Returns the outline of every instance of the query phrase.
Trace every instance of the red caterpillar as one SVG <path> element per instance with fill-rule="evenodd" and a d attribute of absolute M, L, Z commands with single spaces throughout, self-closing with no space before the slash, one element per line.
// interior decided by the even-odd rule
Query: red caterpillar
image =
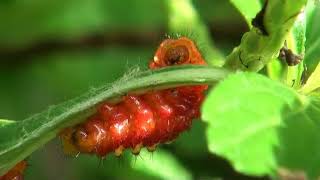
<path fill-rule="evenodd" d="M 26 167 L 27 167 L 27 163 L 26 161 L 22 161 L 17 164 L 10 170 L 4 175 L 2 176 L 0 176 L 0 180 L 23 180 L 23 173 Z"/>
<path fill-rule="evenodd" d="M 66 153 L 89 153 L 104 157 L 109 153 L 114 152 L 116 156 L 120 156 L 124 150 L 130 148 L 133 154 L 139 154 L 141 148 L 146 146 L 149 151 L 154 151 L 158 144 L 169 142 L 177 138 L 180 133 L 190 128 L 192 123 L 192 119 L 199 117 L 200 114 L 199 109 L 204 97 L 203 92 L 207 89 L 207 85 L 195 85 L 163 90 L 152 91 L 142 95 L 126 95 L 121 102 L 117 104 L 111 104 L 106 102 L 99 106 L 97 113 L 89 117 L 87 121 L 81 124 L 63 131 L 60 136 L 63 142 Z M 173 65 L 189 64 L 206 65 L 195 45 L 191 40 L 185 37 L 175 39 L 168 39 L 163 41 L 156 52 L 152 62 L 148 65 L 151 69 L 155 69 Z"/>

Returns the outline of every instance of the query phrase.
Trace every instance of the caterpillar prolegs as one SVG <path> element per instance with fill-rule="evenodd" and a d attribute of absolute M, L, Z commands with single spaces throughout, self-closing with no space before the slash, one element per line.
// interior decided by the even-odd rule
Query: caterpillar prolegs
<path fill-rule="evenodd" d="M 27 163 L 26 161 L 22 161 L 17 164 L 10 170 L 4 175 L 2 176 L 0 176 L 0 180 L 21 180 L 25 179 L 23 177 L 23 173 L 26 167 L 27 167 Z"/>
<path fill-rule="evenodd" d="M 172 141 L 177 138 L 180 133 L 189 129 L 193 119 L 198 118 L 200 114 L 199 110 L 204 97 L 204 92 L 208 87 L 205 85 L 197 85 L 193 86 L 187 86 L 162 90 L 156 90 L 148 92 L 142 95 L 125 95 L 120 103 L 114 104 L 106 102 L 97 107 L 97 112 L 89 118 L 83 123 L 73 127 L 65 129 L 60 135 L 63 142 L 65 151 L 75 153 L 84 153 L 95 154 L 100 157 L 104 157 L 108 154 L 114 152 L 116 156 L 120 156 L 125 149 L 131 149 L 133 154 L 139 154 L 141 148 L 145 147 L 150 151 L 154 151 L 157 145 Z M 149 65 L 150 70 L 174 65 L 190 64 L 201 65 L 207 65 L 193 41 L 185 37 L 181 37 L 177 39 L 166 39 L 161 43 Z"/>

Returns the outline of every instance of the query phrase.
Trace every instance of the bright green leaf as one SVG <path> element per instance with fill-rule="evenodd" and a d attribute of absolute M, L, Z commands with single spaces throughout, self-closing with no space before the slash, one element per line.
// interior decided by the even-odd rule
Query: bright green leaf
<path fill-rule="evenodd" d="M 266 65 L 267 74 L 269 78 L 273 80 L 282 81 L 284 78 L 284 71 L 285 67 L 281 61 L 277 58 L 278 59 L 275 59 L 270 62 Z"/>
<path fill-rule="evenodd" d="M 306 47 L 305 62 L 307 66 L 307 71 L 310 75 L 314 70 L 320 61 L 320 26 L 319 22 L 320 14 L 320 6 L 314 3 L 316 2 L 312 1 L 309 1 L 308 4 L 306 11 L 307 11 L 307 27 L 306 36 L 307 40 L 306 43 Z"/>
<path fill-rule="evenodd" d="M 238 73 L 228 77 L 228 78 L 216 86 L 210 93 L 204 104 L 202 111 L 202 118 L 208 123 L 207 138 L 210 151 L 226 158 L 232 163 L 236 170 L 246 174 L 259 176 L 268 175 L 274 176 L 279 168 L 287 168 L 293 170 L 301 170 L 306 172 L 309 176 L 313 178 L 320 174 L 320 169 L 317 163 L 320 161 L 320 133 L 320 123 L 318 117 L 320 117 L 320 99 L 316 97 L 307 97 L 300 95 L 292 89 L 280 83 L 271 80 L 261 75 L 250 73 Z"/>
<path fill-rule="evenodd" d="M 187 180 L 192 179 L 192 175 L 179 163 L 173 155 L 167 152 L 160 150 L 158 150 L 152 154 L 146 150 L 144 148 L 140 153 L 140 155 L 143 160 L 138 160 L 132 159 L 132 168 L 154 176 L 166 180 Z M 140 157 L 135 157 L 138 158 Z"/>
<path fill-rule="evenodd" d="M 4 173 L 18 162 L 24 159 L 34 151 L 42 146 L 57 135 L 64 127 L 73 125 L 82 121 L 94 113 L 97 105 L 106 100 L 112 100 L 129 92 L 134 93 L 140 93 L 151 89 L 166 88 L 180 85 L 213 83 L 225 77 L 229 73 L 222 69 L 211 68 L 202 66 L 179 66 L 177 67 L 169 67 L 153 71 L 137 72 L 131 72 L 115 83 L 96 89 L 92 89 L 86 94 L 56 106 L 52 106 L 48 110 L 24 120 L 1 127 L 0 132 L 0 176 Z"/>
<path fill-rule="evenodd" d="M 306 83 L 302 88 L 301 91 L 306 94 L 311 92 L 317 89 L 318 88 L 320 88 L 320 62 L 315 70 L 308 79 Z"/>
<path fill-rule="evenodd" d="M 240 12 L 244 17 L 249 27 L 251 27 L 251 23 L 252 19 L 254 19 L 257 14 L 261 9 L 261 5 L 259 1 L 257 0 L 230 0 L 230 1 Z"/>

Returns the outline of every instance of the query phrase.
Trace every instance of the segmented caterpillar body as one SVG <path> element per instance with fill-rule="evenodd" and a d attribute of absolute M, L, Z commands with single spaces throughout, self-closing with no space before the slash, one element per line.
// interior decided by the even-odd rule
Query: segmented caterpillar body
<path fill-rule="evenodd" d="M 23 173 L 26 167 L 27 167 L 27 163 L 26 161 L 22 161 L 17 164 L 10 170 L 4 175 L 2 176 L 0 176 L 0 180 L 21 180 L 25 179 L 23 177 Z"/>
<path fill-rule="evenodd" d="M 148 92 L 142 95 L 130 95 L 124 96 L 122 101 L 117 104 L 104 103 L 98 107 L 98 111 L 85 122 L 72 128 L 67 128 L 60 136 L 63 142 L 66 153 L 77 153 L 77 152 L 94 154 L 103 157 L 112 152 L 114 152 L 116 156 L 120 156 L 124 150 L 130 148 L 133 154 L 139 154 L 141 148 L 146 146 L 149 151 L 154 151 L 158 144 L 169 142 L 177 138 L 180 133 L 190 128 L 192 123 L 192 119 L 198 118 L 200 114 L 199 109 L 204 97 L 203 92 L 207 89 L 207 85 L 198 85 L 194 86 L 188 86 Z M 207 65 L 193 42 L 185 36 L 177 39 L 168 39 L 163 41 L 157 50 L 153 59 L 148 66 L 152 69 L 155 69 L 168 66 L 186 64 Z"/>

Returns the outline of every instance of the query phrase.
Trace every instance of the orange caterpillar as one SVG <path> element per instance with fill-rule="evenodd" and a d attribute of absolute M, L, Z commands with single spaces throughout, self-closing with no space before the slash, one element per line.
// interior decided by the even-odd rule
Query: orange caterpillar
<path fill-rule="evenodd" d="M 66 153 L 86 153 L 95 154 L 101 157 L 105 157 L 109 153 L 114 152 L 116 156 L 120 156 L 124 150 L 130 148 L 133 154 L 139 154 L 141 148 L 146 146 L 149 151 L 154 151 L 158 144 L 169 142 L 174 140 L 182 132 L 189 129 L 192 123 L 192 119 L 198 118 L 200 114 L 199 109 L 204 97 L 203 92 L 207 89 L 207 85 L 195 85 L 148 92 L 142 95 L 125 95 L 120 103 L 114 104 L 106 102 L 97 107 L 97 112 L 93 115 L 85 122 L 74 127 L 68 128 L 62 132 L 60 136 L 63 142 Z M 187 64 L 207 65 L 193 42 L 185 36 L 177 39 L 167 39 L 162 42 L 156 52 L 152 62 L 148 65 L 152 69 L 162 68 L 167 66 Z"/>
<path fill-rule="evenodd" d="M 25 179 L 23 177 L 23 173 L 26 167 L 27 167 L 27 163 L 26 161 L 22 161 L 17 164 L 10 170 L 4 175 L 2 176 L 0 176 L 0 180 L 21 180 Z"/>

